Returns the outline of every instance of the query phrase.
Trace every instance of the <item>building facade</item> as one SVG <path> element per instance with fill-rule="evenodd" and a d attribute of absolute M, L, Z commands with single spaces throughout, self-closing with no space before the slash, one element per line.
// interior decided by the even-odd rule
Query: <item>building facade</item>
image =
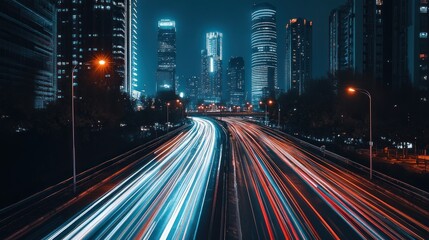
<path fill-rule="evenodd" d="M 199 90 L 198 99 L 202 101 L 206 95 L 207 97 L 210 92 L 210 86 L 209 69 L 209 65 L 207 51 L 206 49 L 202 49 L 201 52 L 200 58 L 201 60 L 200 64 L 201 68 L 200 83 Z"/>
<path fill-rule="evenodd" d="M 285 61 L 286 91 L 293 91 L 300 95 L 304 93 L 306 84 L 312 77 L 312 22 L 302 18 L 293 18 L 286 26 L 286 56 Z"/>
<path fill-rule="evenodd" d="M 191 109 L 196 109 L 196 106 L 198 103 L 201 86 L 200 81 L 200 77 L 196 76 L 191 76 L 187 78 L 186 85 L 185 97 L 189 99 L 189 102 L 188 107 Z"/>
<path fill-rule="evenodd" d="M 156 76 L 157 80 L 157 87 L 156 92 L 175 92 L 176 70 L 176 22 L 168 19 L 163 19 L 158 22 L 158 63 Z"/>
<path fill-rule="evenodd" d="M 411 0 L 409 8 L 410 6 L 411 19 L 412 23 L 409 28 L 408 37 L 410 43 L 410 47 L 408 48 L 410 55 L 409 59 L 409 64 L 411 72 L 411 78 L 413 85 L 418 89 L 428 92 L 429 90 L 428 70 L 429 42 L 429 14 L 428 10 L 429 6 L 427 0 Z"/>
<path fill-rule="evenodd" d="M 244 59 L 241 57 L 231 57 L 229 61 L 227 73 L 228 78 L 229 96 L 229 104 L 231 105 L 240 106 L 244 105 L 245 97 L 245 72 Z"/>
<path fill-rule="evenodd" d="M 404 87 L 410 86 L 410 72 L 408 61 L 410 52 L 408 47 L 413 44 L 409 41 L 410 15 L 408 0 L 393 0 L 389 1 L 375 0 L 348 0 L 346 4 L 337 9 L 333 10 L 330 17 L 330 34 L 329 57 L 330 73 L 335 76 L 337 71 L 346 70 L 351 70 L 362 75 L 366 81 L 370 81 L 375 85 L 381 88 L 388 89 L 400 89 Z"/>
<path fill-rule="evenodd" d="M 126 68 L 127 66 L 126 75 L 127 73 L 126 80 L 124 86 L 126 92 L 128 92 L 133 99 L 140 99 L 143 93 L 145 95 L 145 90 L 143 87 L 143 83 L 140 81 L 138 73 L 139 67 L 138 60 L 139 62 L 138 51 L 139 48 L 138 43 L 138 12 L 137 8 L 138 0 L 126 0 L 126 8 L 125 17 L 127 26 L 126 37 L 126 45 L 125 49 L 126 57 Z"/>
<path fill-rule="evenodd" d="M 56 70 L 56 37 L 57 18 L 55 2 L 50 0 L 39 0 L 35 1 L 21 0 L 0 1 L 0 24 L 1 28 L 0 35 L 0 108 L 14 106 L 23 111 L 44 108 L 47 104 L 56 100 L 57 87 Z"/>
<path fill-rule="evenodd" d="M 276 8 L 272 5 L 268 3 L 262 3 L 258 4 L 254 4 L 251 17 L 252 19 L 251 46 L 252 50 L 251 67 L 251 94 L 252 103 L 256 105 L 261 99 L 275 94 L 275 89 L 278 88 L 277 71 L 277 38 L 276 15 Z"/>
<path fill-rule="evenodd" d="M 355 65 L 354 58 L 355 50 L 353 46 L 355 45 L 353 36 L 354 24 L 353 5 L 349 5 L 353 3 L 353 2 L 349 0 L 346 4 L 338 8 L 331 11 L 329 19 L 329 73 L 334 76 L 336 76 L 337 72 L 346 70 L 353 69 Z"/>

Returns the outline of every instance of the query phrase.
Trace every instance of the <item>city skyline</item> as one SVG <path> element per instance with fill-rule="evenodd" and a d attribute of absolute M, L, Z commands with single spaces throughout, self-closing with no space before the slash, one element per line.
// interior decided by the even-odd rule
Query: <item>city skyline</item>
<path fill-rule="evenodd" d="M 141 17 L 140 38 L 140 76 L 147 89 L 147 94 L 154 95 L 155 85 L 151 80 L 155 79 L 156 67 L 156 47 L 156 31 L 157 21 L 162 18 L 168 18 L 175 19 L 177 26 L 177 74 L 186 76 L 199 75 L 200 69 L 201 47 L 206 41 L 205 36 L 206 32 L 215 31 L 222 32 L 224 36 L 223 53 L 225 59 L 235 56 L 242 56 L 246 63 L 246 77 L 247 81 L 246 86 L 247 96 L 250 85 L 251 73 L 251 49 L 250 45 L 251 27 L 251 15 L 252 7 L 255 2 L 246 0 L 233 2 L 224 0 L 215 2 L 188 1 L 186 4 L 167 0 L 152 2 L 139 1 Z M 278 52 L 279 66 L 284 66 L 286 26 L 290 19 L 298 17 L 307 18 L 313 20 L 313 34 L 319 36 L 319 41 L 313 44 L 319 46 L 314 48 L 313 58 L 314 72 L 313 76 L 317 78 L 325 76 L 328 71 L 328 25 L 330 11 L 344 3 L 344 0 L 335 0 L 327 2 L 323 2 L 312 0 L 289 3 L 278 0 L 265 1 L 272 4 L 277 8 Z M 284 67 L 279 67 L 278 72 L 279 85 L 282 90 L 285 86 L 284 77 Z M 188 9 L 189 4 L 193 6 L 192 11 Z M 227 68 L 225 60 L 222 67 Z"/>

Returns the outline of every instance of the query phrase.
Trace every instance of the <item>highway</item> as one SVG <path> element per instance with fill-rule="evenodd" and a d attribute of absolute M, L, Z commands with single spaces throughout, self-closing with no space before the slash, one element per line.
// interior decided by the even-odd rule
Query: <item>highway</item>
<path fill-rule="evenodd" d="M 191 129 L 178 135 L 154 151 L 149 161 L 142 167 L 138 169 L 118 185 L 71 218 L 66 221 L 44 237 L 44 239 L 181 239 L 188 239 L 206 237 L 208 233 L 208 225 L 215 225 L 212 219 L 216 198 L 214 196 L 217 190 L 215 186 L 218 182 L 223 148 L 222 145 L 220 128 L 212 121 L 194 117 L 194 123 Z"/>
<path fill-rule="evenodd" d="M 229 237 L 239 239 L 429 239 L 429 214 L 428 210 L 416 205 L 411 201 L 403 198 L 393 192 L 383 190 L 367 179 L 349 171 L 320 157 L 314 155 L 291 142 L 280 133 L 236 118 L 222 118 L 227 122 L 231 140 L 231 151 L 229 195 Z"/>

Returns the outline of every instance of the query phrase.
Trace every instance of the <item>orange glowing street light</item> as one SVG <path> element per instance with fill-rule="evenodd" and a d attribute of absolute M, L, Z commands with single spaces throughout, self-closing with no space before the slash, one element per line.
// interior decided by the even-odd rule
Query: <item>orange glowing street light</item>
<path fill-rule="evenodd" d="M 98 64 L 102 66 L 106 64 L 107 63 L 106 60 L 102 59 L 98 61 Z"/>
<path fill-rule="evenodd" d="M 355 93 L 356 91 L 356 89 L 351 87 L 350 87 L 346 90 L 350 93 Z"/>

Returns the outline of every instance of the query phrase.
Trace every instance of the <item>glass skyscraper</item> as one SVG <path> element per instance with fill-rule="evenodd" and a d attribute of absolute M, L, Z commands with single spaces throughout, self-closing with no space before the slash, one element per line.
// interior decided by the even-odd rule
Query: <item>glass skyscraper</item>
<path fill-rule="evenodd" d="M 158 22 L 158 55 L 157 80 L 157 92 L 175 92 L 176 65 L 176 22 L 169 19 L 163 19 Z"/>
<path fill-rule="evenodd" d="M 275 91 L 278 86 L 277 73 L 277 39 L 276 16 L 276 8 L 272 5 L 268 3 L 254 4 L 251 17 L 252 19 L 252 30 L 251 37 L 252 57 L 251 62 L 252 70 L 251 74 L 252 82 L 252 88 L 251 92 L 252 96 L 252 103 L 257 104 L 262 99 L 274 95 Z"/>
<path fill-rule="evenodd" d="M 206 34 L 206 49 L 202 51 L 202 67 L 201 84 L 203 85 L 202 89 L 203 96 L 201 96 L 201 99 L 208 103 L 220 103 L 222 96 L 222 58 L 223 52 L 222 48 L 223 34 L 219 32 L 210 32 Z"/>
<path fill-rule="evenodd" d="M 127 79 L 125 87 L 127 91 L 133 99 L 138 99 L 142 96 L 140 95 L 145 92 L 142 82 L 139 81 L 138 74 L 138 19 L 137 4 L 138 0 L 127 0 L 126 23 L 127 21 L 126 42 L 126 46 L 125 50 L 127 55 L 126 62 L 127 69 L 126 74 L 127 74 L 126 79 Z"/>

